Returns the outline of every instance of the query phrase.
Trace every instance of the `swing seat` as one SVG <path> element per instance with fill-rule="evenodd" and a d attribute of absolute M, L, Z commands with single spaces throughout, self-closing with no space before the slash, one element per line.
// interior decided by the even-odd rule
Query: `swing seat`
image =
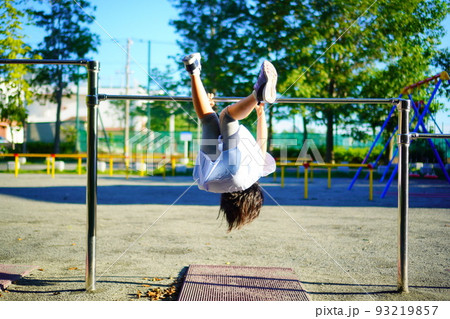
<path fill-rule="evenodd" d="M 424 175 L 424 178 L 431 179 L 436 179 L 439 177 L 436 175 L 431 174 L 428 174 Z"/>

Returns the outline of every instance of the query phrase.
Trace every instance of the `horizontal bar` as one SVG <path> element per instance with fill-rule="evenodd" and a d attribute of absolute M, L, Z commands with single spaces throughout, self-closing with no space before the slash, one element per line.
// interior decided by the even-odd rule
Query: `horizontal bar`
<path fill-rule="evenodd" d="M 331 164 L 325 163 L 321 164 L 317 163 L 309 163 L 309 166 L 313 168 L 319 168 L 328 167 L 332 168 L 341 167 L 349 167 L 360 168 L 358 167 L 366 168 L 370 168 L 371 164 Z M 297 162 L 295 163 L 288 163 L 281 161 L 276 161 L 277 165 L 282 166 L 290 167 L 303 166 L 304 163 Z"/>
<path fill-rule="evenodd" d="M 56 65 L 77 65 L 84 66 L 88 64 L 89 60 L 68 60 L 46 59 L 0 59 L 0 64 L 35 64 Z"/>
<path fill-rule="evenodd" d="M 450 138 L 450 134 L 442 134 L 424 133 L 411 133 L 410 135 L 411 139 L 428 139 L 432 138 L 439 139 L 448 139 Z"/>
<path fill-rule="evenodd" d="M 398 103 L 401 99 L 384 99 L 354 98 L 280 98 L 275 101 L 275 103 L 290 103 L 313 104 L 389 104 Z M 99 101 L 112 100 L 137 100 L 160 101 L 190 102 L 192 102 L 192 98 L 188 96 L 157 96 L 135 95 L 113 95 L 99 94 Z M 216 97 L 212 100 L 216 102 L 236 102 L 244 98 L 242 97 Z"/>
<path fill-rule="evenodd" d="M 16 155 L 19 157 L 28 157 L 45 158 L 49 157 L 62 158 L 86 158 L 87 154 L 83 153 L 75 154 L 53 154 L 47 153 L 49 154 L 39 153 L 6 153 L 4 154 L 0 154 L 0 158 L 5 157 L 15 157 Z M 180 159 L 184 157 L 184 155 L 168 155 L 170 156 L 162 155 L 154 155 L 150 156 L 142 155 L 134 155 L 129 157 L 131 157 L 140 159 L 145 158 L 163 159 L 165 158 Z M 125 155 L 121 155 L 113 154 L 114 155 L 106 154 L 98 154 L 98 158 L 109 158 L 122 159 L 127 157 Z"/>

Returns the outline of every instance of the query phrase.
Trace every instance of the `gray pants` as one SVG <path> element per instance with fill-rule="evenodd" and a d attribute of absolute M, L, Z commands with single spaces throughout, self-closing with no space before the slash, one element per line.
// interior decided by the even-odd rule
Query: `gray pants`
<path fill-rule="evenodd" d="M 228 111 L 228 108 L 225 108 L 218 117 L 216 113 L 209 114 L 201 119 L 202 127 L 202 139 L 200 149 L 211 158 L 211 160 L 215 161 L 219 155 L 218 146 L 218 137 L 222 134 L 223 146 L 223 151 L 236 147 L 239 141 L 238 131 L 239 129 L 239 122 L 231 117 Z"/>

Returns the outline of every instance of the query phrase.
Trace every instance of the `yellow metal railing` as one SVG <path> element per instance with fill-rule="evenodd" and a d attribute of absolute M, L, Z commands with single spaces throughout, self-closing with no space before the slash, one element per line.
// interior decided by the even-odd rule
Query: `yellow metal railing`
<path fill-rule="evenodd" d="M 82 166 L 83 159 L 87 158 L 87 155 L 83 153 L 77 154 L 61 154 L 39 153 L 11 153 L 7 154 L 0 154 L 0 157 L 14 157 L 14 173 L 15 177 L 18 177 L 20 170 L 20 157 L 29 158 L 46 158 L 46 173 L 54 178 L 56 169 L 56 158 L 60 158 L 77 159 L 77 166 L 76 170 L 77 174 L 81 175 L 83 170 Z M 149 160 L 153 163 L 157 163 L 161 165 L 163 178 L 166 178 L 166 166 L 169 162 L 171 165 L 172 176 L 175 175 L 177 159 L 183 157 L 179 155 L 170 156 L 160 155 L 155 155 L 150 158 L 142 155 L 134 155 L 135 161 L 140 163 L 139 172 L 139 176 L 144 176 L 147 170 L 145 164 L 149 162 Z M 126 177 L 128 178 L 130 171 L 130 159 L 125 157 L 124 155 L 106 154 L 99 154 L 97 159 L 109 160 L 109 175 L 114 176 L 114 163 L 118 160 L 125 162 Z"/>
<path fill-rule="evenodd" d="M 299 176 L 299 167 L 302 166 L 304 167 L 304 199 L 308 199 L 309 181 L 310 179 L 313 180 L 313 172 L 314 168 L 327 168 L 327 187 L 331 189 L 331 169 L 338 167 L 350 167 L 359 168 L 361 167 L 369 169 L 369 200 L 373 200 L 373 168 L 371 164 L 330 164 L 326 163 L 322 164 L 303 162 L 305 163 L 293 162 L 292 163 L 286 162 L 278 162 L 277 165 L 281 167 L 281 180 L 280 182 L 282 189 L 285 185 L 285 171 L 286 167 L 297 167 L 297 179 Z M 274 173 L 274 179 L 276 179 L 276 173 Z"/>
<path fill-rule="evenodd" d="M 331 189 L 331 169 L 338 167 L 353 167 L 357 168 L 361 167 L 369 169 L 369 200 L 373 200 L 373 167 L 369 164 L 321 164 L 305 162 L 300 162 L 296 158 L 291 162 L 285 161 L 276 163 L 281 169 L 281 187 L 284 188 L 285 184 L 285 171 L 286 167 L 297 167 L 297 178 L 300 178 L 300 166 L 304 166 L 304 198 L 308 199 L 309 180 L 313 181 L 313 172 L 314 168 L 327 168 L 327 187 Z M 46 158 L 47 170 L 47 174 L 51 175 L 53 179 L 55 176 L 55 166 L 56 158 L 66 158 L 77 159 L 77 167 L 76 171 L 80 176 L 82 173 L 82 160 L 88 156 L 85 154 L 56 154 L 30 153 L 22 154 L 16 153 L 14 154 L 0 154 L 0 157 L 14 157 L 14 176 L 18 177 L 20 170 L 20 157 L 39 157 Z M 175 176 L 177 159 L 183 156 L 170 156 L 160 155 L 151 157 L 152 162 L 161 164 L 163 178 L 166 178 L 166 165 L 170 163 L 172 176 Z M 123 155 L 99 154 L 98 159 L 109 159 L 109 175 L 114 176 L 114 164 L 115 160 L 120 160 L 125 162 L 126 177 L 128 178 L 129 174 L 129 168 L 130 160 Z M 134 155 L 136 163 L 140 162 L 139 176 L 145 176 L 146 170 L 146 160 L 148 163 L 148 157 L 140 155 Z M 273 174 L 274 182 L 277 178 L 276 170 Z"/>

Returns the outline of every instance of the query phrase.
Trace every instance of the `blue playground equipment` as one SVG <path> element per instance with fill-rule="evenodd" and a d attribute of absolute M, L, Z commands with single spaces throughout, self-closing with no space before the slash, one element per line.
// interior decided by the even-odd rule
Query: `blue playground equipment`
<path fill-rule="evenodd" d="M 437 124 L 432 114 L 429 110 L 431 104 L 443 81 L 448 81 L 450 84 L 450 78 L 447 72 L 444 71 L 436 75 L 411 85 L 404 88 L 399 96 L 400 99 L 405 95 L 407 95 L 412 107 L 414 113 L 409 123 L 410 128 L 417 117 L 417 122 L 415 126 L 411 131 L 413 133 L 417 133 L 420 128 L 423 133 L 429 133 L 424 123 L 424 117 L 428 114 L 441 134 L 444 134 Z M 421 104 L 415 102 L 412 96 L 411 91 L 415 88 L 419 87 L 424 84 L 431 82 L 437 80 L 433 91 L 427 103 L 423 107 L 422 113 L 420 113 L 420 108 Z M 378 142 L 391 117 L 395 110 L 396 106 L 393 105 L 388 114 L 380 130 L 372 144 L 362 163 L 362 164 L 366 164 L 374 148 Z M 450 177 L 445 169 L 445 166 L 431 137 L 428 142 L 446 179 L 450 184 Z M 384 152 L 397 132 L 398 125 L 386 142 L 382 150 L 372 165 L 375 169 L 379 161 Z M 384 198 L 392 182 L 398 171 L 398 164 L 396 164 L 380 197 Z M 398 147 L 396 147 L 391 158 L 382 175 L 380 182 L 383 182 L 389 171 L 398 153 Z M 356 173 L 347 190 L 351 190 L 363 168 L 359 168 Z M 450 148 L 450 143 L 447 138 L 445 141 Z"/>

